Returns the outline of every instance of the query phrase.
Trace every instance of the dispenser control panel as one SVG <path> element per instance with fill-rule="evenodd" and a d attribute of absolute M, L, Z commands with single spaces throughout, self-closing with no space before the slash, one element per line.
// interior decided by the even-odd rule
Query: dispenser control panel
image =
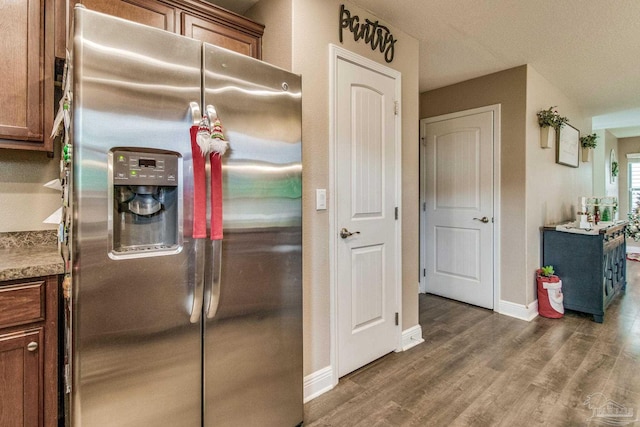
<path fill-rule="evenodd" d="M 113 168 L 113 181 L 115 185 L 143 185 L 166 186 L 178 186 L 178 156 L 170 154 L 141 152 L 132 151 L 118 150 L 111 153 L 113 156 L 112 162 Z"/>

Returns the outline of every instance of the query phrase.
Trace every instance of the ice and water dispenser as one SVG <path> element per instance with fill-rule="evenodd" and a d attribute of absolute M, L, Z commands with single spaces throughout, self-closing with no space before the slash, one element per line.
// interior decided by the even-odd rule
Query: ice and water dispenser
<path fill-rule="evenodd" d="M 110 224 L 111 242 L 110 255 L 116 257 L 143 256 L 156 255 L 177 250 L 181 245 L 179 229 L 180 212 L 179 193 L 179 154 L 151 150 L 137 151 L 117 149 L 110 153 L 110 169 L 113 194 L 110 205 L 112 214 Z"/>

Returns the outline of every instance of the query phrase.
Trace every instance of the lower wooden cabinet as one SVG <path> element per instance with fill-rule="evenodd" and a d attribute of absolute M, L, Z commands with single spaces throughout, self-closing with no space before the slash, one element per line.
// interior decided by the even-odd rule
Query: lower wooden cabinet
<path fill-rule="evenodd" d="M 36 427 L 42 425 L 43 410 L 41 412 L 44 387 L 42 375 L 44 358 L 43 353 L 43 328 L 37 328 L 6 334 L 0 336 L 0 393 L 1 399 L 0 426 L 32 426 Z"/>
<path fill-rule="evenodd" d="M 0 282 L 0 426 L 58 426 L 58 329 L 58 279 L 56 275 L 44 278 L 6 282 Z"/>

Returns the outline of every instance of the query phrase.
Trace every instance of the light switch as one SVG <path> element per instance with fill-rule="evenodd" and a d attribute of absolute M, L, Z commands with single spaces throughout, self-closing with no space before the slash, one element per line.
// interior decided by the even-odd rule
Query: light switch
<path fill-rule="evenodd" d="M 316 189 L 316 210 L 325 210 L 327 209 L 326 204 L 326 189 Z"/>

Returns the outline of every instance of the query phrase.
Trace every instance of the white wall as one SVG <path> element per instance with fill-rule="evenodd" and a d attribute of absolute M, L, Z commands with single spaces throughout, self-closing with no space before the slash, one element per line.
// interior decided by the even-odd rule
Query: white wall
<path fill-rule="evenodd" d="M 593 194 L 597 196 L 599 195 L 619 197 L 621 159 L 618 144 L 618 139 L 608 131 L 604 131 L 604 136 L 599 140 L 599 144 L 602 144 L 604 151 L 604 164 L 602 168 L 604 175 L 602 179 L 604 182 L 604 192 L 596 192 Z M 611 175 L 611 153 L 613 149 L 619 165 L 618 171 L 619 172 L 617 177 L 612 182 Z"/>
<path fill-rule="evenodd" d="M 636 201 L 629 200 L 628 189 L 628 162 L 626 156 L 627 154 L 636 153 L 640 153 L 640 137 L 618 138 L 618 146 L 617 155 L 620 166 L 620 173 L 618 178 L 619 188 L 619 219 L 628 219 L 628 213 L 635 207 Z M 640 252 L 640 242 L 636 242 L 632 239 L 627 239 L 627 249 L 634 252 Z"/>
<path fill-rule="evenodd" d="M 501 238 L 500 271 L 501 282 L 500 299 L 522 305 L 526 304 L 524 283 L 528 283 L 529 276 L 526 272 L 526 241 L 525 236 L 526 204 L 525 191 L 526 169 L 525 130 L 527 65 L 514 68 L 423 93 L 420 96 L 420 119 L 495 104 L 501 104 L 501 151 L 500 155 L 501 169 L 501 179 L 500 234 Z"/>
<path fill-rule="evenodd" d="M 555 149 L 540 149 L 540 135 L 536 112 L 557 105 L 561 114 L 570 118 L 570 122 L 583 132 L 590 131 L 590 121 L 585 118 L 577 106 L 529 65 L 525 65 L 423 93 L 420 97 L 420 117 L 425 118 L 487 105 L 501 104 L 501 199 L 500 214 L 501 252 L 500 256 L 501 300 L 528 307 L 536 298 L 534 276 L 541 263 L 540 227 L 546 224 L 571 220 L 574 214 L 578 196 L 591 194 L 592 186 L 591 163 L 572 168 L 555 163 Z"/>
<path fill-rule="evenodd" d="M 620 155 L 618 148 L 618 139 L 611 133 L 604 129 L 600 129 L 593 132 L 597 134 L 597 145 L 592 154 L 593 162 L 593 190 L 592 194 L 595 196 L 610 196 L 619 197 L 619 177 L 613 183 L 610 176 L 611 170 L 610 164 L 611 154 L 611 149 L 615 150 L 619 165 L 621 166 Z"/>
<path fill-rule="evenodd" d="M 526 194 L 526 258 L 527 262 L 526 271 L 528 282 L 526 289 L 526 304 L 530 303 L 537 299 L 534 277 L 535 271 L 542 264 L 540 226 L 575 220 L 578 197 L 592 195 L 593 162 L 585 163 L 579 157 L 579 168 L 574 168 L 556 163 L 556 147 L 549 149 L 540 148 L 539 127 L 536 112 L 556 105 L 560 114 L 569 118 L 570 124 L 579 129 L 582 136 L 591 133 L 591 118 L 583 114 L 579 106 L 564 95 L 560 88 L 555 87 L 532 67 L 528 65 L 527 80 L 526 148 L 527 157 L 526 164 L 526 186 L 523 190 Z"/>
<path fill-rule="evenodd" d="M 348 2 L 333 0 L 293 0 L 293 71 L 302 75 L 303 87 L 303 213 L 304 315 L 305 375 L 330 365 L 330 324 L 329 217 L 332 206 L 326 211 L 315 211 L 315 188 L 329 188 L 329 43 L 339 45 L 339 17 L 340 5 L 344 4 L 353 14 L 375 20 L 375 16 Z M 380 22 L 389 27 L 391 32 L 398 41 L 395 47 L 395 59 L 388 65 L 379 51 L 374 51 L 362 41 L 355 42 L 350 32 L 344 32 L 344 48 L 402 72 L 402 137 L 403 197 L 401 209 L 403 231 L 402 236 L 403 307 L 402 328 L 406 329 L 418 324 L 418 187 L 419 183 L 418 148 L 418 42 L 390 23 Z"/>
<path fill-rule="evenodd" d="M 620 219 L 626 219 L 627 215 L 630 211 L 629 206 L 634 207 L 635 202 L 629 200 L 628 191 L 628 167 L 627 154 L 640 153 L 640 137 L 630 137 L 626 138 L 620 138 L 618 141 L 618 145 L 617 156 L 620 164 L 619 185 Z"/>
<path fill-rule="evenodd" d="M 57 225 L 44 224 L 41 222 L 62 205 L 60 192 L 43 187 L 46 182 L 59 177 L 60 172 L 59 143 L 54 145 L 55 158 L 48 158 L 46 153 L 6 149 L 0 149 L 0 232 L 28 231 L 33 230 L 56 229 Z"/>
<path fill-rule="evenodd" d="M 344 3 L 352 14 L 377 19 L 370 12 L 366 12 L 350 3 L 333 0 L 262 0 L 246 14 L 266 25 L 263 60 L 288 69 L 286 54 L 291 48 L 291 71 L 302 75 L 303 88 L 303 213 L 304 351 L 304 371 L 307 375 L 329 366 L 331 356 L 329 242 L 329 220 L 333 207 L 329 205 L 326 211 L 315 211 L 315 188 L 329 188 L 329 44 L 339 45 L 339 6 Z M 388 65 L 379 51 L 374 51 L 361 41 L 355 42 L 349 32 L 345 31 L 343 48 L 402 72 L 402 142 L 403 198 L 401 208 L 403 227 L 402 239 L 403 303 L 402 328 L 406 329 L 418 324 L 418 184 L 418 41 L 386 22 L 397 41 L 395 59 Z M 292 23 L 292 34 L 287 34 L 288 22 Z M 282 45 L 289 38 L 291 46 Z M 271 40 L 281 40 L 277 44 Z"/>
<path fill-rule="evenodd" d="M 291 71 L 292 67 L 292 51 L 293 21 L 292 0 L 261 0 L 245 13 L 245 16 L 259 23 L 266 24 L 262 40 L 262 60 L 266 62 L 284 69 Z"/>

